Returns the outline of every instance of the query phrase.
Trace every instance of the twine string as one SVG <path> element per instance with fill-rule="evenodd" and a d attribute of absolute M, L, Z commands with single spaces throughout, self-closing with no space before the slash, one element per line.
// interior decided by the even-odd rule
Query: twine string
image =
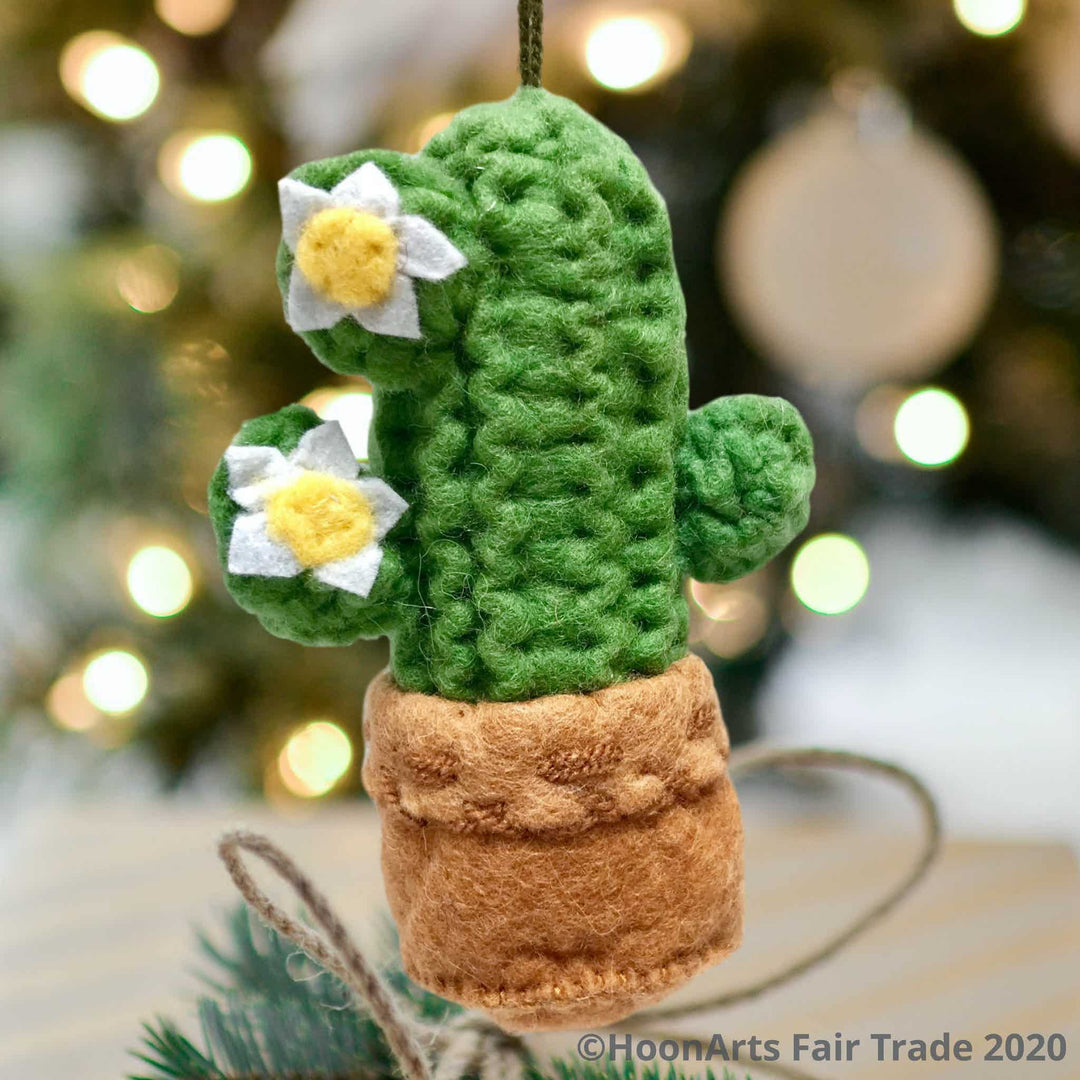
<path fill-rule="evenodd" d="M 318 963 L 339 977 L 366 1008 L 382 1031 L 405 1080 L 454 1080 L 469 1074 L 484 1080 L 522 1080 L 531 1058 L 522 1039 L 507 1034 L 479 1013 L 465 1012 L 437 1030 L 418 1020 L 354 942 L 324 895 L 293 861 L 266 837 L 240 829 L 225 835 L 219 843 L 219 853 L 238 890 L 258 916 Z M 880 900 L 824 944 L 775 973 L 745 987 L 693 1002 L 642 1011 L 629 1018 L 630 1025 L 650 1031 L 653 1021 L 683 1019 L 762 996 L 831 958 L 893 910 L 926 874 L 940 851 L 941 823 L 933 796 L 917 777 L 900 766 L 860 754 L 820 749 L 750 749 L 733 752 L 729 768 L 733 779 L 785 767 L 827 767 L 883 777 L 901 785 L 917 802 L 923 821 L 923 845 L 909 872 Z M 258 856 L 294 889 L 326 937 L 288 916 L 255 884 L 242 859 L 241 850 Z M 791 1070 L 785 1076 L 804 1076 Z"/>
<path fill-rule="evenodd" d="M 666 1019 L 684 1019 L 704 1011 L 724 1008 L 756 998 L 789 982 L 836 955 L 855 939 L 885 918 L 923 878 L 939 854 L 941 838 L 940 818 L 933 796 L 915 775 L 898 765 L 855 753 L 822 749 L 754 748 L 732 752 L 729 771 L 733 779 L 786 767 L 810 767 L 819 766 L 880 776 L 896 782 L 912 795 L 920 810 L 923 827 L 923 842 L 917 857 L 907 874 L 880 900 L 819 947 L 774 973 L 748 986 L 694 1002 L 643 1011 L 634 1015 L 635 1023 Z"/>
<path fill-rule="evenodd" d="M 426 1053 L 422 1045 L 422 1028 L 404 1012 L 397 997 L 356 945 L 324 895 L 284 852 L 264 836 L 243 829 L 224 835 L 219 843 L 219 853 L 236 887 L 262 920 L 292 942 L 315 961 L 339 977 L 365 1006 L 385 1036 L 405 1080 L 433 1080 Z M 326 938 L 286 914 L 255 883 L 241 857 L 241 849 L 258 856 L 292 886 L 315 921 L 325 931 Z"/>
<path fill-rule="evenodd" d="M 538 87 L 541 85 L 541 74 L 543 54 L 542 29 L 543 25 L 543 0 L 518 0 L 519 50 L 519 67 L 522 86 Z"/>

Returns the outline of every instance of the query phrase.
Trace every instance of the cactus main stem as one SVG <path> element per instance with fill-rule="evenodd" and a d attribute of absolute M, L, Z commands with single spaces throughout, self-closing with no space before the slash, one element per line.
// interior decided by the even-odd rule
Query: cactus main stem
<path fill-rule="evenodd" d="M 571 103 L 527 87 L 505 104 L 467 109 L 424 151 L 464 185 L 480 212 L 476 225 L 481 245 L 471 264 L 482 277 L 468 321 L 461 328 L 457 369 L 437 388 L 380 395 L 376 434 L 390 478 L 415 489 L 417 607 L 407 614 L 394 642 L 393 670 L 403 688 L 469 700 L 520 700 L 559 692 L 593 690 L 637 676 L 658 674 L 685 652 L 686 613 L 676 549 L 674 452 L 685 423 L 687 405 L 682 302 L 664 207 L 641 166 L 624 144 Z M 409 476 L 391 462 L 403 448 Z M 547 241 L 536 246 L 541 225 Z"/>

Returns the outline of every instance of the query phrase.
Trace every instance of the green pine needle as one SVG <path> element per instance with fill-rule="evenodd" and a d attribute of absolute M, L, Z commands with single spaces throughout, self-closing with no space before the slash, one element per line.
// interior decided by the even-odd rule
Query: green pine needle
<path fill-rule="evenodd" d="M 197 1001 L 201 1049 L 170 1021 L 161 1017 L 143 1025 L 142 1046 L 131 1053 L 149 1070 L 130 1075 L 129 1080 L 398 1080 L 393 1057 L 379 1028 L 367 1014 L 353 1005 L 350 993 L 340 981 L 299 953 L 291 942 L 256 924 L 242 904 L 227 917 L 228 946 L 219 949 L 205 934 L 197 933 L 202 956 L 214 969 L 199 976 L 210 993 Z M 633 1062 L 597 1064 L 558 1059 L 544 1073 L 530 1063 L 526 1080 L 686 1080 L 674 1067 L 638 1066 Z M 419 988 L 395 965 L 383 973 L 396 991 L 410 1002 L 416 1015 L 436 1023 L 460 1011 L 459 1007 Z M 727 1070 L 721 1080 L 736 1080 Z"/>

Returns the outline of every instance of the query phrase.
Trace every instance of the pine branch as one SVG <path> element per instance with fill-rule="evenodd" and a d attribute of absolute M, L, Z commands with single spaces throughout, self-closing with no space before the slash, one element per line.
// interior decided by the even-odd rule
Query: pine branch
<path fill-rule="evenodd" d="M 158 1018 L 156 1029 L 152 1024 L 143 1023 L 145 1052 L 133 1052 L 135 1057 L 157 1070 L 157 1077 L 131 1077 L 130 1080 L 158 1080 L 158 1077 L 181 1078 L 185 1080 L 224 1080 L 224 1074 L 191 1044 L 169 1021 Z"/>
<path fill-rule="evenodd" d="M 379 1080 L 393 1076 L 393 1062 L 383 1037 L 371 1018 L 352 1007 L 350 993 L 340 981 L 302 956 L 291 943 L 255 924 L 241 904 L 227 917 L 227 944 L 220 948 L 203 933 L 198 934 L 200 949 L 211 970 L 198 976 L 211 993 L 198 999 L 201 1050 L 171 1022 L 160 1018 L 144 1026 L 143 1046 L 134 1055 L 152 1070 L 131 1080 L 226 1080 L 258 1078 L 301 1080 Z M 435 1020 L 447 1015 L 453 1006 L 413 986 L 398 968 L 388 973 L 397 990 L 407 996 L 420 1014 Z"/>
<path fill-rule="evenodd" d="M 196 934 L 202 954 L 213 970 L 198 976 L 211 993 L 198 999 L 201 1050 L 167 1018 L 145 1024 L 141 1047 L 131 1053 L 151 1071 L 131 1075 L 128 1080 L 398 1080 L 394 1061 L 381 1032 L 368 1015 L 355 1007 L 347 989 L 337 978 L 313 964 L 288 941 L 255 923 L 242 904 L 229 914 L 226 925 L 229 943 L 221 949 L 202 933 Z M 687 1080 L 680 1071 L 649 1066 L 639 1069 L 634 1062 L 597 1064 L 563 1060 L 553 1062 L 545 1074 L 534 1067 L 527 1069 L 528 1080 Z M 383 975 L 426 1021 L 437 1022 L 459 1011 L 459 1007 L 419 988 L 395 964 Z M 736 1080 L 727 1070 L 721 1080 Z"/>

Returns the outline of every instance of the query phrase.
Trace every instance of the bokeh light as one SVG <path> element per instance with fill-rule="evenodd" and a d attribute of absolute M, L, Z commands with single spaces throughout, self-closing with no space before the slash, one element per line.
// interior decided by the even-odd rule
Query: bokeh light
<path fill-rule="evenodd" d="M 341 387 L 325 387 L 311 392 L 302 399 L 301 403 L 312 409 L 322 419 L 328 421 L 334 420 L 340 424 L 354 454 L 360 460 L 367 460 L 369 456 L 368 443 L 373 414 L 373 399 L 369 389 L 353 389 Z"/>
<path fill-rule="evenodd" d="M 590 74 L 596 82 L 609 89 L 623 91 L 645 89 L 675 71 L 684 63 L 689 52 L 691 36 L 686 24 L 667 11 L 609 18 L 596 24 L 588 34 L 585 47 L 585 62 Z"/>
<path fill-rule="evenodd" d="M 170 138 L 163 147 L 158 162 L 159 174 L 163 182 L 174 194 L 201 203 L 221 202 L 238 196 L 248 185 L 253 169 L 251 154 L 244 142 L 236 135 L 225 132 L 182 131 Z"/>
<path fill-rule="evenodd" d="M 961 24 L 967 29 L 977 35 L 991 37 L 1003 35 L 1018 26 L 1026 13 L 1026 0 L 953 0 L 954 11 Z"/>
<path fill-rule="evenodd" d="M 436 135 L 443 131 L 450 123 L 456 114 L 450 111 L 445 111 L 430 116 L 416 127 L 412 135 L 413 149 L 419 151 Z"/>
<path fill-rule="evenodd" d="M 125 302 L 134 310 L 143 313 L 154 313 L 166 309 L 175 298 L 179 289 L 179 257 L 170 249 L 162 245 L 148 245 L 124 258 L 117 267 L 116 276 L 117 291 Z"/>
<path fill-rule="evenodd" d="M 928 467 L 938 467 L 952 462 L 962 453 L 968 442 L 970 426 L 966 409 L 954 395 L 940 388 L 930 387 L 912 393 L 897 409 L 894 425 L 894 434 L 897 445 L 905 457 L 916 464 Z"/>
<path fill-rule="evenodd" d="M 221 343 L 208 339 L 202 339 L 183 342 L 175 345 L 165 355 L 161 364 L 161 372 L 165 383 L 170 392 L 191 401 L 204 401 L 221 402 L 229 392 L 228 372 L 234 361 Z"/>
<path fill-rule="evenodd" d="M 748 579 L 737 584 L 721 585 L 690 581 L 690 595 L 702 617 L 694 631 L 694 638 L 700 641 L 716 656 L 726 659 L 734 659 L 744 654 L 764 637 L 769 625 L 769 606 Z"/>
<path fill-rule="evenodd" d="M 211 33 L 220 28 L 231 16 L 235 7 L 235 0 L 155 0 L 154 8 L 159 18 L 178 32 L 191 36 L 198 36 Z"/>
<path fill-rule="evenodd" d="M 46 713 L 58 726 L 67 730 L 81 732 L 86 731 L 98 725 L 101 719 L 101 712 L 88 700 L 84 690 L 82 673 L 76 672 L 67 672 L 59 677 L 47 693 L 45 700 Z"/>
<path fill-rule="evenodd" d="M 112 715 L 121 715 L 132 711 L 144 700 L 149 688 L 149 676 L 144 662 L 133 653 L 124 649 L 110 649 L 98 652 L 89 659 L 82 674 L 83 692 L 90 703 L 102 712 Z"/>
<path fill-rule="evenodd" d="M 803 544 L 796 555 L 791 568 L 791 584 L 796 596 L 804 606 L 817 613 L 827 615 L 841 614 L 855 607 L 864 596 L 869 584 L 870 574 L 869 562 L 861 546 L 850 537 L 840 534 L 820 534 Z"/>
<path fill-rule="evenodd" d="M 336 724 L 323 720 L 308 722 L 292 733 L 279 754 L 278 769 L 283 784 L 288 791 L 303 798 L 314 798 L 327 794 L 348 771 L 353 759 L 353 748 L 348 735 Z"/>
<path fill-rule="evenodd" d="M 99 117 L 118 122 L 129 121 L 145 113 L 156 99 L 160 86 L 160 76 L 156 63 L 146 51 L 122 36 L 105 31 L 88 31 L 70 40 L 61 52 L 59 66 L 61 81 L 70 96 Z"/>
<path fill-rule="evenodd" d="M 185 559 L 174 549 L 163 545 L 151 545 L 138 550 L 128 564 L 126 579 L 128 591 L 134 603 L 143 611 L 153 616 L 163 618 L 177 614 L 189 604 L 193 590 L 192 573 Z"/>
<path fill-rule="evenodd" d="M 904 459 L 896 443 L 894 431 L 895 419 L 898 409 L 910 394 L 909 389 L 893 384 L 883 384 L 872 389 L 866 394 L 857 407 L 854 419 L 856 438 L 866 453 L 878 460 L 891 463 L 902 462 Z"/>

